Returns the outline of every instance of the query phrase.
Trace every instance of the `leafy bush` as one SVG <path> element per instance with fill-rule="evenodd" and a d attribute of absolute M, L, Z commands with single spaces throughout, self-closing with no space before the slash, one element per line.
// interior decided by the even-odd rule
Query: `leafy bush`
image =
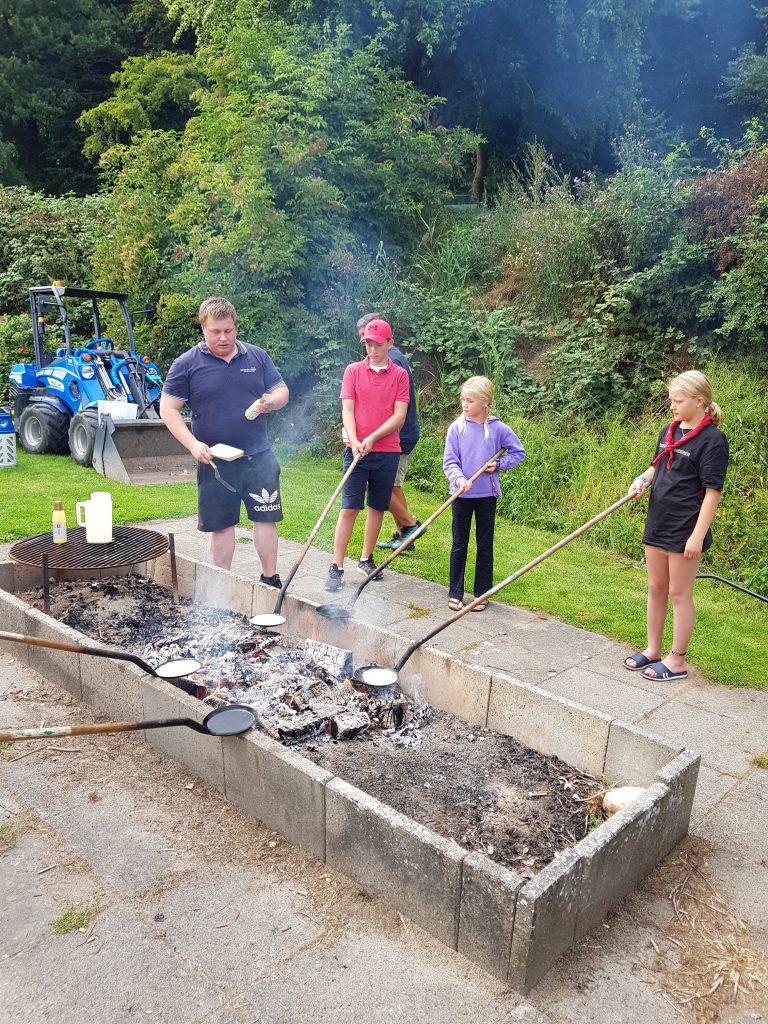
<path fill-rule="evenodd" d="M 566 312 L 572 286 L 594 273 L 597 255 L 592 242 L 588 210 L 575 196 L 568 178 L 554 167 L 542 146 L 534 145 L 529 148 L 523 169 L 512 173 L 503 186 L 493 211 L 478 224 L 478 231 L 488 251 L 496 255 L 511 293 L 516 293 L 518 305 L 554 323 Z"/>
<path fill-rule="evenodd" d="M 20 315 L 16 316 L 0 316 L 0 405 L 7 405 L 8 401 L 9 377 L 10 368 L 14 363 L 30 361 L 33 357 L 32 335 L 29 315 Z"/>
<path fill-rule="evenodd" d="M 191 347 L 200 336 L 200 330 L 196 317 L 199 301 L 191 296 L 174 293 L 162 295 L 156 307 L 154 317 L 150 320 L 137 319 L 135 326 L 136 346 L 139 353 L 149 355 L 156 361 L 162 372 L 166 372 L 173 360 Z"/>
<path fill-rule="evenodd" d="M 56 279 L 71 285 L 89 287 L 93 279 L 92 256 L 96 236 L 102 224 L 104 204 L 100 198 L 67 196 L 50 198 L 22 187 L 8 188 L 0 186 L 0 310 L 6 313 L 19 313 L 28 308 L 28 287 L 47 284 Z"/>
<path fill-rule="evenodd" d="M 630 278 L 608 286 L 600 296 L 588 295 L 578 315 L 560 323 L 557 334 L 562 338 L 547 353 L 549 404 L 560 413 L 580 415 L 588 420 L 600 417 L 615 407 L 622 407 L 636 413 L 646 405 L 649 387 L 661 374 L 671 352 L 682 345 L 683 336 L 670 327 L 664 331 L 637 311 L 636 291 Z"/>

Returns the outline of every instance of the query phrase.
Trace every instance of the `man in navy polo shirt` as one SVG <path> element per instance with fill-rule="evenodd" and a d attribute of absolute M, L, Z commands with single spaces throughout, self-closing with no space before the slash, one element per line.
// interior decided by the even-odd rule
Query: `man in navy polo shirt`
<path fill-rule="evenodd" d="M 210 534 L 210 551 L 214 565 L 230 570 L 235 546 L 235 527 L 239 521 L 243 501 L 249 518 L 253 523 L 253 541 L 262 566 L 261 582 L 277 588 L 282 585 L 276 571 L 278 544 L 276 523 L 283 519 L 279 483 L 280 469 L 267 437 L 264 414 L 280 409 L 289 401 L 289 391 L 268 354 L 262 349 L 238 340 L 235 308 L 226 299 L 215 296 L 204 300 L 197 314 L 204 338 L 171 364 L 161 395 L 160 415 L 167 428 L 198 462 L 197 470 L 199 530 Z M 246 454 L 236 461 L 215 463 L 222 481 L 213 472 L 214 457 L 209 446 L 220 442 L 243 450 Z M 184 421 L 180 409 L 187 403 L 191 413 L 191 430 Z M 247 419 L 244 412 L 258 399 L 256 419 Z"/>

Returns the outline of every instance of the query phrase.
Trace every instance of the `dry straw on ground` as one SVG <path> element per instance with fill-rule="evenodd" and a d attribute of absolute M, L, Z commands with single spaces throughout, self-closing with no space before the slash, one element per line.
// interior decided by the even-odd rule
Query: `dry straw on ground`
<path fill-rule="evenodd" d="M 673 947 L 668 954 L 660 954 L 656 965 L 661 976 L 660 991 L 680 1010 L 681 1016 L 698 1024 L 715 1024 L 725 1007 L 755 1008 L 766 1005 L 768 998 L 768 955 L 748 946 L 746 925 L 734 915 L 727 901 L 711 884 L 702 869 L 706 852 L 704 843 L 689 840 L 684 849 L 669 866 L 673 874 L 673 884 L 669 896 L 675 915 L 666 930 L 666 937 Z"/>

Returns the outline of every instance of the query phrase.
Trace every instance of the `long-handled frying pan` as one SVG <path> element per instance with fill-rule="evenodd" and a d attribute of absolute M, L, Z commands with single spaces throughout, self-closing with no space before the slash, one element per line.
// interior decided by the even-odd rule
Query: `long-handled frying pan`
<path fill-rule="evenodd" d="M 187 717 L 140 721 L 67 726 L 57 726 L 23 729 L 14 729 L 0 732 L 0 742 L 10 742 L 24 740 L 47 739 L 63 736 L 85 735 L 144 730 L 184 726 L 205 735 L 218 736 L 229 736 L 241 734 L 252 728 L 256 721 L 256 716 L 252 708 L 242 705 L 226 705 L 211 711 L 200 723 Z"/>
<path fill-rule="evenodd" d="M 498 592 L 565 546 L 612 513 L 634 498 L 634 495 L 627 494 L 593 518 L 482 595 L 476 598 L 443 623 L 409 646 L 391 670 L 377 665 L 364 666 L 355 672 L 367 686 L 390 686 L 397 681 L 399 672 L 413 653 L 425 643 L 479 605 L 485 603 Z"/>
<path fill-rule="evenodd" d="M 194 659 L 179 659 L 166 662 L 155 668 L 137 655 L 110 649 L 88 647 L 84 645 L 69 643 L 24 635 L 10 632 L 0 631 L 0 640 L 21 643 L 34 646 L 131 662 L 149 674 L 164 679 L 172 680 L 181 678 L 200 669 L 202 664 Z"/>
<path fill-rule="evenodd" d="M 355 604 L 365 587 L 373 580 L 375 576 L 385 568 L 415 540 L 423 534 L 430 525 L 456 500 L 460 497 L 462 492 L 458 491 L 450 497 L 415 530 L 409 534 L 407 540 L 393 551 L 379 566 L 376 574 L 372 574 L 364 579 L 356 588 L 346 605 L 339 602 L 325 604 L 318 607 L 317 612 L 328 619 L 350 619 Z M 502 448 L 496 454 L 486 461 L 482 467 L 468 479 L 468 483 L 473 483 L 485 473 L 485 468 L 489 462 L 495 462 L 506 450 Z"/>
<path fill-rule="evenodd" d="M 248 620 L 251 624 L 265 628 L 279 626 L 285 624 L 286 620 L 280 612 L 285 594 L 295 574 L 305 557 L 322 524 L 347 480 L 362 456 L 355 456 L 327 503 L 284 581 L 278 595 L 273 613 L 264 613 L 253 616 Z"/>
<path fill-rule="evenodd" d="M 695 579 L 712 579 L 726 584 L 743 593 L 753 597 L 768 604 L 768 597 L 750 590 L 730 580 L 717 575 L 706 573 L 698 573 Z"/>

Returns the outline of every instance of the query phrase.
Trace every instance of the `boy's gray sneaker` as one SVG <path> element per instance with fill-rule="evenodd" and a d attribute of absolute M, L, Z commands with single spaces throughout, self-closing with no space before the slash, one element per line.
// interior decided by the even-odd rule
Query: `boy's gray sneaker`
<path fill-rule="evenodd" d="M 278 589 L 282 589 L 282 582 L 278 573 L 268 577 L 262 574 L 261 573 L 260 580 L 265 585 Z"/>
<path fill-rule="evenodd" d="M 330 567 L 324 588 L 327 591 L 338 591 L 343 587 L 344 579 L 344 570 L 339 568 L 334 562 Z"/>
<path fill-rule="evenodd" d="M 369 558 L 359 560 L 357 567 L 357 572 L 366 577 L 371 577 L 377 581 L 384 579 L 382 573 L 378 570 L 376 565 L 372 556 L 367 557 Z"/>

